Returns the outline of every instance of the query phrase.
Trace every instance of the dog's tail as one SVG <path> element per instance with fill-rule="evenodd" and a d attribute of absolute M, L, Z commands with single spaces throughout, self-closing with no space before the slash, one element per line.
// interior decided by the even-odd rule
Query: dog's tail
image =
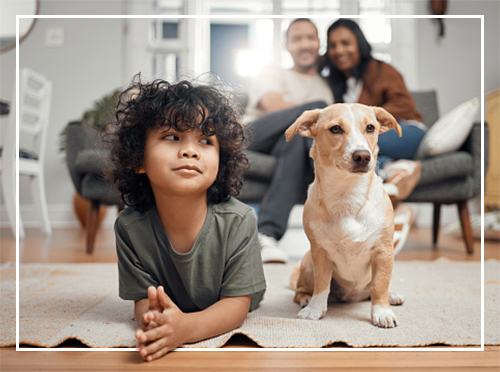
<path fill-rule="evenodd" d="M 301 262 L 298 262 L 293 269 L 290 279 L 290 288 L 295 291 L 297 288 L 297 284 L 300 272 L 300 268 Z"/>

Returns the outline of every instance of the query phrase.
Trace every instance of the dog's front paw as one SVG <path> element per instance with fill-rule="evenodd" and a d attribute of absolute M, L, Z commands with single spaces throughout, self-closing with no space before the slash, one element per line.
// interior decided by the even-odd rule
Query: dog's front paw
<path fill-rule="evenodd" d="M 306 307 L 299 311 L 297 317 L 302 319 L 317 320 L 318 320 L 323 317 L 326 312 L 319 309 L 312 308 L 311 306 L 306 306 Z"/>
<path fill-rule="evenodd" d="M 372 323 L 376 326 L 383 328 L 392 328 L 398 326 L 397 321 L 394 312 L 389 308 L 383 307 L 379 305 L 373 305 L 371 311 L 372 319 Z"/>
<path fill-rule="evenodd" d="M 326 314 L 327 308 L 328 291 L 319 293 L 319 295 L 313 295 L 309 301 L 308 305 L 301 310 L 298 314 L 297 317 L 302 319 L 317 320 L 321 318 Z"/>

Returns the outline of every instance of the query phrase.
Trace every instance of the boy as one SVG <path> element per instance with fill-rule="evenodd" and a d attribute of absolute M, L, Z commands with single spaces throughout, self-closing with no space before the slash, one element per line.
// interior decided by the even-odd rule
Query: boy
<path fill-rule="evenodd" d="M 247 160 L 241 150 L 244 137 L 243 129 L 236 119 L 237 114 L 225 96 L 211 86 L 194 86 L 185 80 L 174 85 L 160 79 L 145 85 L 137 78 L 128 89 L 121 94 L 116 116 L 117 120 L 111 156 L 114 165 L 113 176 L 127 208 L 120 213 L 115 224 L 119 273 L 119 293 L 122 300 L 135 300 L 135 314 L 139 327 L 135 335 L 139 342 L 139 352 L 145 361 L 152 361 L 184 343 L 192 343 L 227 332 L 240 326 L 248 313 L 257 307 L 266 291 L 255 217 L 250 207 L 230 197 L 239 193 Z"/>

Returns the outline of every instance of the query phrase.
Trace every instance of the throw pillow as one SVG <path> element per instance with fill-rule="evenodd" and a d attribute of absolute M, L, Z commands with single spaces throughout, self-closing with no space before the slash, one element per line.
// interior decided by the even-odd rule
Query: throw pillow
<path fill-rule="evenodd" d="M 416 152 L 416 158 L 423 158 L 427 156 L 432 156 L 458 150 L 466 140 L 471 130 L 480 105 L 479 99 L 476 97 L 461 104 L 436 121 L 434 125 L 430 128 L 423 138 Z"/>

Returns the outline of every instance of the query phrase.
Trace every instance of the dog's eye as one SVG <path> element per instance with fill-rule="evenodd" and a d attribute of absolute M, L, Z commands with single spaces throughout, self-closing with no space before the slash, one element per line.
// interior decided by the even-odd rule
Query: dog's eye
<path fill-rule="evenodd" d="M 343 132 L 341 127 L 338 125 L 336 125 L 332 127 L 331 126 L 330 131 L 335 134 L 339 134 Z"/>
<path fill-rule="evenodd" d="M 370 124 L 370 125 L 367 126 L 366 129 L 368 133 L 371 133 L 375 131 L 375 127 L 374 126 Z"/>

